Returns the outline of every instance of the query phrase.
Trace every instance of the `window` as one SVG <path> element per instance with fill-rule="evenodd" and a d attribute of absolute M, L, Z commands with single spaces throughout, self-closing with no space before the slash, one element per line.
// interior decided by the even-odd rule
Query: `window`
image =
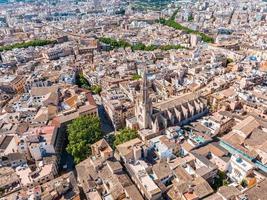
<path fill-rule="evenodd" d="M 240 177 L 241 175 L 241 173 L 236 169 L 234 169 L 234 172 L 235 176 Z"/>

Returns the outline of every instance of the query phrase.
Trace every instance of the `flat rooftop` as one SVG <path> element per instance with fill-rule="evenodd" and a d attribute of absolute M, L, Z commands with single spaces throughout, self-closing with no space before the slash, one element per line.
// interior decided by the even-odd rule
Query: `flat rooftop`
<path fill-rule="evenodd" d="M 9 76 L 6 75 L 1 77 L 0 78 L 0 84 L 7 84 L 13 81 L 16 77 L 15 75 L 7 75 Z"/>
<path fill-rule="evenodd" d="M 140 182 L 144 187 L 147 191 L 149 193 L 155 193 L 155 191 L 161 191 L 152 179 L 148 174 L 145 169 L 143 165 L 138 162 L 134 164 L 129 164 L 130 168 L 132 169 L 134 173 L 138 178 Z"/>

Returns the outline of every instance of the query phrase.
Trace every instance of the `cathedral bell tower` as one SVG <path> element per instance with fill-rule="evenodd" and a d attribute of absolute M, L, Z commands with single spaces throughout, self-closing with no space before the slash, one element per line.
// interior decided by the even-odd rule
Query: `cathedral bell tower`
<path fill-rule="evenodd" d="M 137 106 L 137 113 L 138 121 L 140 129 L 147 129 L 151 128 L 151 123 L 152 107 L 152 103 L 149 97 L 148 87 L 147 74 L 147 67 L 145 67 L 143 75 L 142 90 L 141 98 L 139 100 Z"/>

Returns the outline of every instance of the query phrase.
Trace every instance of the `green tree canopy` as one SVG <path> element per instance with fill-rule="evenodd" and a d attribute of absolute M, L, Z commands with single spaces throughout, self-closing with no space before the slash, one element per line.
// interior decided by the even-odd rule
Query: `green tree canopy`
<path fill-rule="evenodd" d="M 87 80 L 82 73 L 78 73 L 80 74 L 77 74 L 76 79 L 76 83 L 79 87 L 87 89 L 90 89 L 90 85 Z"/>
<path fill-rule="evenodd" d="M 102 90 L 101 86 L 96 84 L 91 86 L 90 85 L 89 83 L 82 73 L 78 73 L 80 74 L 77 74 L 76 79 L 76 84 L 80 87 L 88 90 L 92 90 L 90 91 L 94 94 L 100 94 L 100 93 Z"/>
<path fill-rule="evenodd" d="M 133 80 L 138 80 L 142 78 L 139 74 L 134 74 L 132 77 Z"/>
<path fill-rule="evenodd" d="M 234 62 L 235 61 L 231 58 L 227 58 L 227 64 Z"/>
<path fill-rule="evenodd" d="M 67 147 L 67 152 L 71 154 L 74 158 L 75 163 L 78 163 L 87 158 L 91 153 L 90 145 L 96 142 L 101 139 L 103 135 L 102 136 L 100 125 L 100 120 L 98 117 L 90 116 L 82 116 L 72 121 L 72 123 L 68 125 L 67 130 L 69 143 Z"/>
<path fill-rule="evenodd" d="M 110 38 L 99 38 L 99 41 L 108 45 L 112 47 L 112 49 L 119 48 L 124 48 L 128 47 L 132 49 L 132 51 L 153 51 L 159 49 L 164 50 L 162 51 L 167 51 L 173 49 L 183 49 L 186 48 L 180 45 L 171 45 L 173 44 L 167 45 L 153 45 L 155 44 L 148 45 L 142 44 L 144 43 L 131 44 L 126 41 L 122 40 L 122 39 L 117 41 L 116 39 Z M 161 23 L 165 23 L 164 19 L 160 19 L 164 21 L 160 22 Z"/>
<path fill-rule="evenodd" d="M 142 43 L 139 43 L 132 45 L 132 50 L 134 51 L 139 50 L 143 50 L 144 51 L 146 47 L 146 45 Z"/>
<path fill-rule="evenodd" d="M 119 133 L 115 135 L 114 146 L 116 146 L 123 143 L 136 138 L 138 137 L 137 131 L 132 129 L 126 128 L 119 130 Z"/>
<path fill-rule="evenodd" d="M 49 45 L 50 44 L 54 44 L 57 42 L 53 40 L 43 40 L 37 39 L 35 40 L 34 40 L 26 42 L 17 43 L 13 44 L 0 47 L 0 52 L 5 51 L 11 50 L 17 48 L 27 48 L 31 46 L 33 47 Z"/>
<path fill-rule="evenodd" d="M 178 9 L 176 9 L 170 18 L 170 20 L 175 20 L 176 16 L 178 13 L 180 9 L 179 7 Z"/>
<path fill-rule="evenodd" d="M 94 85 L 90 88 L 93 94 L 100 94 L 102 90 L 101 86 L 99 85 Z"/>
<path fill-rule="evenodd" d="M 248 186 L 248 183 L 246 179 L 243 179 L 240 184 L 242 184 L 240 185 L 244 188 Z"/>
<path fill-rule="evenodd" d="M 221 171 L 218 171 L 218 175 L 217 173 L 218 176 L 214 179 L 214 183 L 211 185 L 214 190 L 217 191 L 219 187 L 220 188 L 222 186 L 227 186 L 229 183 L 229 181 L 228 181 L 226 173 Z"/>
<path fill-rule="evenodd" d="M 181 24 L 172 19 L 173 18 L 168 19 L 161 18 L 158 22 L 163 25 L 171 27 L 178 30 L 181 30 L 188 34 L 192 34 L 199 35 L 202 39 L 205 42 L 210 43 L 214 43 L 214 39 L 213 38 L 209 36 L 204 33 L 194 30 L 184 26 Z"/>
<path fill-rule="evenodd" d="M 190 22 L 194 20 L 194 18 L 192 14 L 190 14 L 189 18 L 188 16 L 188 21 L 190 21 Z"/>

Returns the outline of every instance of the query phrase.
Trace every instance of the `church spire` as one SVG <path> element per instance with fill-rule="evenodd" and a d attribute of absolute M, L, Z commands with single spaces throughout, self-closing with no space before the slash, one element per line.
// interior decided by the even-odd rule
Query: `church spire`
<path fill-rule="evenodd" d="M 149 97 L 148 87 L 147 72 L 147 68 L 145 65 L 143 75 L 142 92 L 142 98 L 139 105 L 139 111 L 140 111 L 138 115 L 140 116 L 139 121 L 140 119 L 139 123 L 140 127 L 146 129 L 151 127 L 150 120 L 150 119 L 152 112 L 152 103 Z"/>
<path fill-rule="evenodd" d="M 148 93 L 147 89 L 148 91 L 147 80 L 147 68 L 145 65 L 143 75 L 143 86 L 142 84 L 143 88 L 142 86 L 143 92 L 142 96 L 143 98 L 143 102 L 142 102 L 145 106 L 148 102 Z"/>

